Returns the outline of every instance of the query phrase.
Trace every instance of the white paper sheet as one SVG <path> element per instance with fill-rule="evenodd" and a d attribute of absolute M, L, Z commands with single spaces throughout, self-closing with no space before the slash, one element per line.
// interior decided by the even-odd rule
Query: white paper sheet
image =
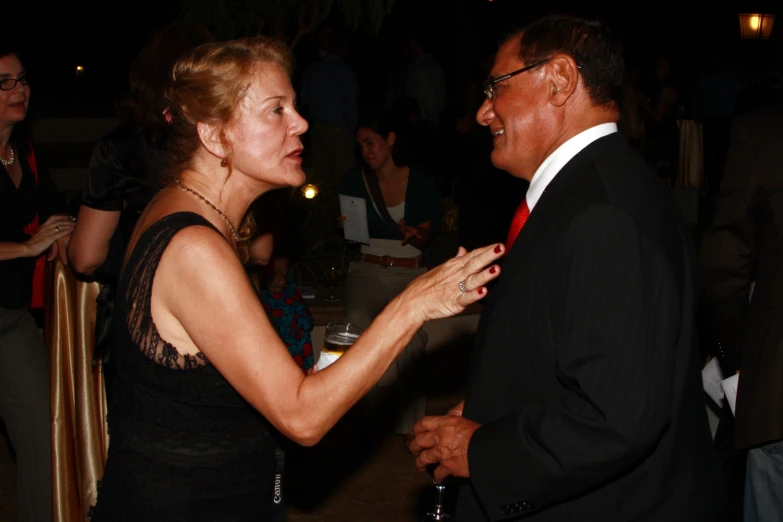
<path fill-rule="evenodd" d="M 718 406 L 722 407 L 723 404 L 724 392 L 722 385 L 723 375 L 717 357 L 713 357 L 705 366 L 702 371 L 702 378 L 704 390 L 709 396 Z"/>
<path fill-rule="evenodd" d="M 369 235 L 366 208 L 366 200 L 362 198 L 339 194 L 341 215 L 347 217 L 343 222 L 344 233 L 346 240 L 354 241 L 358 243 L 369 244 Z"/>
<path fill-rule="evenodd" d="M 735 415 L 735 408 L 737 393 L 738 386 L 739 374 L 735 374 L 730 377 L 723 380 L 722 385 L 724 392 L 726 400 L 728 401 L 733 415 Z"/>

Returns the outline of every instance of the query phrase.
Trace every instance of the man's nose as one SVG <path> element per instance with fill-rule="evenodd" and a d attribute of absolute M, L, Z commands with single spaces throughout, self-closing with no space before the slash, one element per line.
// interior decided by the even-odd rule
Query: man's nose
<path fill-rule="evenodd" d="M 478 110 L 476 116 L 476 120 L 479 124 L 483 126 L 487 126 L 490 124 L 491 120 L 494 115 L 492 109 L 493 109 L 492 102 L 486 97 Z"/>

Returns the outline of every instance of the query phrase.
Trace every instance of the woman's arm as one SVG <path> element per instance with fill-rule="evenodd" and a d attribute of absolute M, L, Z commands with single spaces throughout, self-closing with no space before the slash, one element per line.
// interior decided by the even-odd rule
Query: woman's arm
<path fill-rule="evenodd" d="M 0 242 L 0 261 L 2 261 L 24 257 L 33 257 L 32 248 L 25 243 L 7 242 Z"/>
<path fill-rule="evenodd" d="M 61 215 L 55 215 L 48 218 L 39 228 L 35 235 L 31 238 L 24 242 L 19 243 L 15 242 L 0 242 L 0 261 L 2 261 L 24 257 L 36 257 L 44 253 L 58 239 L 71 233 L 74 226 L 74 222 L 69 216 Z"/>
<path fill-rule="evenodd" d="M 109 253 L 111 239 L 119 223 L 121 211 L 105 211 L 95 209 L 82 205 L 79 210 L 77 221 L 77 225 L 73 231 L 68 248 L 70 263 L 76 272 L 89 275 L 93 273 L 103 265 Z"/>
<path fill-rule="evenodd" d="M 203 352 L 233 387 L 286 436 L 303 445 L 314 445 L 378 380 L 426 320 L 454 315 L 486 295 L 485 284 L 499 274 L 499 268 L 482 269 L 502 256 L 503 247 L 498 245 L 467 253 L 462 248 L 457 256 L 415 280 L 391 302 L 341 359 L 324 370 L 305 376 L 270 323 L 235 254 L 224 240 L 213 231 L 203 227 L 190 227 L 175 236 L 161 259 L 155 279 L 152 298 L 152 314 L 162 338 L 176 346 L 183 353 Z M 465 279 L 470 292 L 460 293 L 458 282 Z"/>

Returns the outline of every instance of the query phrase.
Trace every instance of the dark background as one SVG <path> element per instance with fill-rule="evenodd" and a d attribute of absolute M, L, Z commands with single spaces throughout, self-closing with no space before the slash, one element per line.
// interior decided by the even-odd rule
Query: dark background
<path fill-rule="evenodd" d="M 480 80 L 479 58 L 494 50 L 500 36 L 529 19 L 549 12 L 565 12 L 603 18 L 625 40 L 629 63 L 642 63 L 660 48 L 671 54 L 686 85 L 698 76 L 709 52 L 716 51 L 739 62 L 755 60 L 780 60 L 783 15 L 775 12 L 773 2 L 729 2 L 724 6 L 695 7 L 682 2 L 595 1 L 591 2 L 514 0 L 395 0 L 393 11 L 376 37 L 357 34 L 348 62 L 357 70 L 365 104 L 379 103 L 394 70 L 404 62 L 399 43 L 400 29 L 415 23 L 424 25 L 431 40 L 433 53 L 444 66 L 450 98 L 463 98 L 468 83 Z M 138 0 L 131 2 L 56 2 L 29 0 L 4 7 L 3 31 L 13 32 L 33 86 L 32 116 L 114 116 L 113 101 L 124 89 L 129 65 L 144 42 L 157 28 L 178 18 L 181 6 L 177 0 Z M 773 12 L 780 18 L 769 42 L 742 41 L 739 32 L 738 12 Z M 300 72 L 313 54 L 312 38 L 305 38 L 296 49 Z M 75 65 L 84 65 L 85 72 L 77 77 Z"/>

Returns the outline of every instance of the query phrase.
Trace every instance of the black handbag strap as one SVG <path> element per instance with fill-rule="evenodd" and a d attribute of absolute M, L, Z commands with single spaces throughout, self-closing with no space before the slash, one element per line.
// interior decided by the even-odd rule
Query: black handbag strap
<path fill-rule="evenodd" d="M 395 231 L 400 238 L 402 238 L 398 223 L 391 216 L 384 202 L 383 197 L 377 175 L 374 171 L 366 174 L 364 169 L 362 169 L 362 177 L 364 182 L 372 204 L 376 211 L 385 222 L 389 225 L 391 229 Z"/>

